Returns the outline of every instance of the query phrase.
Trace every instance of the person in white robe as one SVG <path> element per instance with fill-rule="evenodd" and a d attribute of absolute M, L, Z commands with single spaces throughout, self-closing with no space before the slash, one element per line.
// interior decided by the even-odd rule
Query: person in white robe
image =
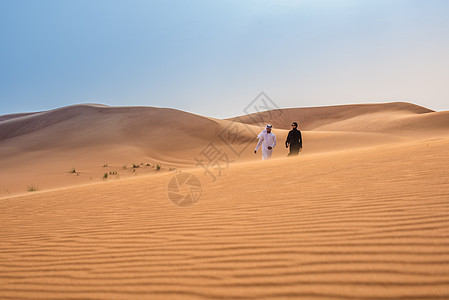
<path fill-rule="evenodd" d="M 267 128 L 261 132 L 257 137 L 258 138 L 258 142 L 254 151 L 255 155 L 260 147 L 262 151 L 262 160 L 265 160 L 270 159 L 273 151 L 273 149 L 276 145 L 276 138 L 275 134 L 271 132 L 273 126 L 269 124 L 265 127 Z"/>

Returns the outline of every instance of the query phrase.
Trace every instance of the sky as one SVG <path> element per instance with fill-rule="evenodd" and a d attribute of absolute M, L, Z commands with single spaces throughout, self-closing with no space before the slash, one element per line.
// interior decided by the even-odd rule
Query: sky
<path fill-rule="evenodd" d="M 244 109 L 262 91 L 280 108 L 405 101 L 441 111 L 449 109 L 449 1 L 443 0 L 255 0 L 164 0 L 160 1 L 114 0 L 0 0 L 0 114 L 46 110 L 81 103 L 98 103 L 115 106 L 151 106 L 175 108 L 206 116 L 222 118 L 244 114 Z"/>

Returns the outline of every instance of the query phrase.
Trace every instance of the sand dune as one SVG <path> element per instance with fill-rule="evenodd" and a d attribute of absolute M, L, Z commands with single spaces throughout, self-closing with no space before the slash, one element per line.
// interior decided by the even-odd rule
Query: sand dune
<path fill-rule="evenodd" d="M 121 171 L 121 178 L 136 174 L 129 169 L 132 164 L 164 165 L 164 169 L 196 166 L 199 154 L 211 143 L 228 154 L 230 161 L 258 160 L 251 150 L 257 141 L 255 137 L 264 127 L 248 123 L 254 116 L 245 116 L 230 120 L 220 120 L 196 115 L 177 110 L 151 107 L 111 107 L 93 104 L 71 106 L 44 112 L 8 115 L 0 119 L 0 167 L 3 171 L 0 175 L 0 196 L 27 192 L 27 185 L 38 185 L 40 189 L 46 189 L 100 181 L 105 172 L 118 172 L 127 166 L 127 171 Z M 338 106 L 321 108 L 287 109 L 281 111 L 261 113 L 257 116 L 264 120 L 261 124 L 268 123 L 267 116 L 272 118 L 279 145 L 274 157 L 284 157 L 288 152 L 283 146 L 287 131 L 281 128 L 287 128 L 291 120 L 299 120 L 307 143 L 303 155 L 406 141 L 411 139 L 436 137 L 447 134 L 448 123 L 447 112 L 433 112 L 425 108 L 406 103 L 388 103 L 384 104 Z M 151 173 L 150 168 L 140 168 L 139 173 Z M 72 168 L 76 170 L 77 178 L 69 173 Z M 106 170 L 101 167 L 108 164 Z"/>
<path fill-rule="evenodd" d="M 291 120 L 297 120 L 303 129 L 307 131 L 336 131 L 359 132 L 370 132 L 390 134 L 406 137 L 414 137 L 425 138 L 441 136 L 446 136 L 448 132 L 449 122 L 449 112 L 435 112 L 426 108 L 408 103 L 387 103 L 385 104 L 367 104 L 310 108 L 300 108 L 284 109 L 264 112 L 253 115 L 248 115 L 229 119 L 247 124 L 260 125 L 271 123 L 277 128 L 290 129 Z"/>
<path fill-rule="evenodd" d="M 313 130 L 318 127 L 362 116 L 366 117 L 374 114 L 379 116 L 392 114 L 397 115 L 409 115 L 424 114 L 433 112 L 432 110 L 412 104 L 403 102 L 392 102 L 394 103 L 371 104 L 340 105 L 336 106 L 312 107 L 283 109 L 273 110 L 231 118 L 228 120 L 235 120 L 244 123 L 262 126 L 267 123 L 271 123 L 276 128 L 290 129 L 291 120 L 296 120 L 301 126 L 302 130 Z"/>
<path fill-rule="evenodd" d="M 106 171 L 122 169 L 122 166 L 137 163 L 163 164 L 165 168 L 172 166 L 193 165 L 194 154 L 198 153 L 222 128 L 218 121 L 171 109 L 139 107 L 111 107 L 88 105 L 78 105 L 15 118 L 0 122 L 0 168 L 7 170 L 0 179 L 3 183 L 12 182 L 12 186 L 2 186 L 3 193 L 7 188 L 11 193 L 18 187 L 12 179 L 21 176 L 22 190 L 24 189 L 23 182 L 30 182 L 38 173 L 43 173 L 63 176 L 73 168 L 81 171 L 84 182 L 89 181 L 93 172 L 98 179 L 103 173 L 101 166 L 107 164 L 112 167 Z M 53 179 L 50 183 L 42 182 L 40 186 L 55 187 Z M 65 184 L 73 183 L 73 176 L 70 176 Z"/>
<path fill-rule="evenodd" d="M 376 132 L 394 134 L 404 136 L 428 138 L 442 136 L 447 136 L 447 129 L 449 126 L 449 112 L 431 112 L 433 113 L 419 114 L 404 114 L 400 115 L 396 114 L 374 114 L 367 116 L 359 116 L 325 125 L 320 126 L 313 129 L 318 131 L 323 130 L 330 131 L 334 130 L 343 131 Z"/>
<path fill-rule="evenodd" d="M 449 112 L 436 112 L 408 103 L 382 104 L 289 109 L 224 120 L 213 119 L 172 109 L 145 107 L 111 107 L 93 104 L 72 106 L 44 112 L 0 116 L 0 287 L 0 299 L 274 299 L 449 299 L 448 190 Z M 197 203 L 188 208 L 177 207 L 169 199 L 169 182 L 181 174 L 193 174 L 201 182 L 201 195 Z M 263 123 L 274 123 L 278 143 L 271 161 L 262 162 L 252 151 Z M 287 151 L 283 144 L 291 120 L 301 122 L 304 138 L 304 150 L 298 158 L 286 158 Z M 233 162 L 223 170 L 210 169 L 211 175 L 197 165 L 197 160 L 211 144 Z M 38 187 L 38 191 L 26 192 L 30 185 Z M 112 173 L 104 180 L 103 173 Z"/>
<path fill-rule="evenodd" d="M 358 150 L 347 152 L 315 154 L 294 159 L 277 159 L 267 162 L 246 162 L 235 165 L 214 182 L 199 169 L 188 170 L 202 181 L 202 195 L 198 202 L 191 208 L 177 208 L 167 198 L 167 183 L 174 174 L 162 174 L 33 194 L 1 200 L 0 296 L 4 299 L 182 299 L 267 299 L 447 299 L 449 295 L 448 193 L 449 181 L 447 177 L 449 140 L 440 140 Z"/>

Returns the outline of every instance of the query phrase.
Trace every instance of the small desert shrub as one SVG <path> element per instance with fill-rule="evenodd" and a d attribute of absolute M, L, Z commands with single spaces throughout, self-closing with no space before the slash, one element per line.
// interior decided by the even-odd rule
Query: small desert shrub
<path fill-rule="evenodd" d="M 108 164 L 104 164 L 103 167 L 108 167 Z"/>
<path fill-rule="evenodd" d="M 39 189 L 34 185 L 30 185 L 30 187 L 29 185 L 27 189 L 28 191 L 29 192 L 37 191 Z"/>
<path fill-rule="evenodd" d="M 162 167 L 158 164 L 159 165 L 156 165 L 157 170 L 160 170 L 161 168 Z"/>
<path fill-rule="evenodd" d="M 103 179 L 107 179 L 108 177 L 108 173 L 104 173 L 103 178 Z"/>
<path fill-rule="evenodd" d="M 77 173 L 76 169 L 75 168 L 71 168 L 73 169 L 69 172 L 72 173 Z"/>
<path fill-rule="evenodd" d="M 127 166 L 125 165 L 121 168 L 125 170 L 127 169 Z"/>
<path fill-rule="evenodd" d="M 151 166 L 148 162 L 146 165 L 147 167 L 150 166 Z"/>
<path fill-rule="evenodd" d="M 132 167 L 135 168 L 139 168 L 139 165 L 138 164 L 134 164 L 133 162 Z"/>

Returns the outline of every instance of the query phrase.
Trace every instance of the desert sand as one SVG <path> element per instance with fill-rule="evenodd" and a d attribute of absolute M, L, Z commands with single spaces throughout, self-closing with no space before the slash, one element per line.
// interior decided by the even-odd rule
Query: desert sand
<path fill-rule="evenodd" d="M 77 105 L 49 111 L 0 116 L 0 299 L 337 299 L 449 299 L 449 112 L 437 112 L 408 103 L 388 103 L 382 104 L 283 109 L 221 120 L 170 109 L 147 107 L 111 107 L 100 105 Z M 176 206 L 169 198 L 168 183 L 183 174 L 191 174 L 201 182 L 201 193 L 196 203 L 188 207 Z M 266 123 L 272 123 L 278 142 L 271 161 L 261 161 L 253 152 L 257 135 Z M 288 158 L 284 142 L 291 121 L 298 121 L 304 137 L 304 150 L 298 157 Z M 211 167 L 208 172 L 197 163 L 205 158 L 212 145 L 220 154 L 220 170 Z M 192 192 L 184 184 L 180 194 Z"/>

